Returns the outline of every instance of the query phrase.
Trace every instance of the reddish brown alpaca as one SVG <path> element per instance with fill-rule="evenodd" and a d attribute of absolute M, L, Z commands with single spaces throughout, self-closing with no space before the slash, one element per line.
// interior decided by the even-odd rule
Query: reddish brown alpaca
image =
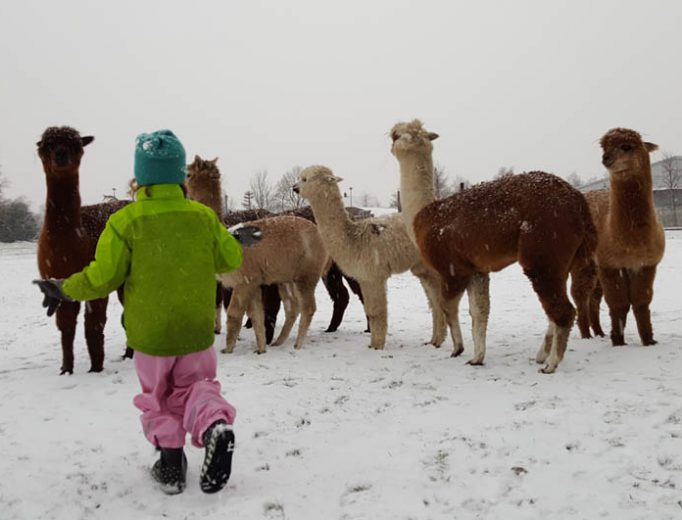
<path fill-rule="evenodd" d="M 654 209 L 651 171 L 649 153 L 658 149 L 657 145 L 642 141 L 640 134 L 632 130 L 617 127 L 607 132 L 600 140 L 603 151 L 602 163 L 610 173 L 610 189 L 585 193 L 598 234 L 598 245 L 596 251 L 597 270 L 601 287 L 596 287 L 589 300 L 583 298 L 578 304 L 583 336 L 589 336 L 589 323 L 597 335 L 603 335 L 599 320 L 599 305 L 602 291 L 609 309 L 611 320 L 611 339 L 614 346 L 624 345 L 624 331 L 627 314 L 632 307 L 642 345 L 655 345 L 650 316 L 650 305 L 653 295 L 653 285 L 657 265 L 663 256 L 665 245 L 664 232 Z"/>
<path fill-rule="evenodd" d="M 95 137 L 81 135 L 71 127 L 51 127 L 46 129 L 38 143 L 38 151 L 46 177 L 47 193 L 44 222 L 38 242 L 38 266 L 41 277 L 63 279 L 84 268 L 94 257 L 95 246 L 109 216 L 127 202 L 107 203 L 81 207 L 79 188 L 79 168 L 84 146 L 92 142 Z M 104 328 L 106 321 L 106 309 L 108 298 L 88 302 L 85 307 L 85 336 L 91 363 L 90 372 L 99 372 L 103 370 L 104 352 Z M 80 302 L 61 304 L 56 313 L 57 326 L 61 333 L 62 359 L 61 374 L 72 373 L 74 360 L 73 345 Z"/>
<path fill-rule="evenodd" d="M 447 302 L 454 303 L 451 309 L 445 309 L 450 326 L 457 320 L 457 302 L 475 274 L 498 271 L 515 262 L 519 262 L 538 296 L 549 321 L 549 327 L 543 344 L 537 354 L 538 363 L 547 363 L 541 372 L 552 373 L 563 358 L 575 312 L 567 296 L 566 281 L 570 271 L 582 268 L 589 263 L 594 251 L 596 235 L 585 200 L 581 194 L 562 179 L 544 172 L 532 172 L 500 178 L 491 182 L 482 183 L 445 199 L 431 203 L 418 212 L 413 222 L 416 240 L 424 259 L 441 274 L 443 296 Z M 475 354 L 472 364 L 483 364 L 486 343 L 474 333 Z"/>

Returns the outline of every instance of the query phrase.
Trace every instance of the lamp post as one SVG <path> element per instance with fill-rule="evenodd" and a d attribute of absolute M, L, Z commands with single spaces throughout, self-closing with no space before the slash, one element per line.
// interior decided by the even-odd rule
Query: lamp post
<path fill-rule="evenodd" d="M 352 187 L 349 187 L 350 201 L 349 207 L 353 207 L 352 198 Z M 344 192 L 344 198 L 348 198 L 348 194 Z"/>

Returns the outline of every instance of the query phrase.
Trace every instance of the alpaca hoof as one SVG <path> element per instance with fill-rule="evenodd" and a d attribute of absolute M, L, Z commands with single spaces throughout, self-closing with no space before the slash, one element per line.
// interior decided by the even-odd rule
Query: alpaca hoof
<path fill-rule="evenodd" d="M 231 354 L 233 351 L 233 349 L 227 348 L 228 347 L 221 349 L 220 353 Z"/>
<path fill-rule="evenodd" d="M 216 335 L 220 335 L 221 333 L 221 329 L 214 329 L 214 334 Z"/>
<path fill-rule="evenodd" d="M 73 369 L 61 368 L 59 376 L 66 374 L 73 375 Z"/>
<path fill-rule="evenodd" d="M 581 331 L 581 339 L 588 339 L 592 338 L 592 336 L 590 332 L 582 333 Z"/>
<path fill-rule="evenodd" d="M 555 373 L 556 369 L 556 366 L 552 367 L 550 365 L 546 365 L 546 366 L 538 370 L 539 373 L 547 374 L 551 374 Z"/>
<path fill-rule="evenodd" d="M 366 328 L 363 332 L 365 333 L 369 333 L 371 332 L 369 328 Z"/>
<path fill-rule="evenodd" d="M 650 340 L 644 341 L 642 343 L 643 346 L 652 346 L 657 344 L 658 342 L 652 338 Z"/>
<path fill-rule="evenodd" d="M 329 327 L 323 332 L 327 333 L 336 332 L 338 328 L 339 327 Z"/>
<path fill-rule="evenodd" d="M 254 352 L 258 355 L 261 355 L 266 353 L 266 351 L 264 350 L 257 350 Z"/>
<path fill-rule="evenodd" d="M 453 358 L 460 356 L 464 351 L 464 349 L 465 348 L 461 347 L 458 349 L 453 351 L 450 357 L 454 357 Z"/>
<path fill-rule="evenodd" d="M 88 372 L 91 373 L 100 373 L 103 371 L 103 367 L 91 367 Z"/>
<path fill-rule="evenodd" d="M 474 366 L 484 366 L 484 362 L 483 360 L 479 360 L 474 358 L 466 362 L 467 365 Z"/>

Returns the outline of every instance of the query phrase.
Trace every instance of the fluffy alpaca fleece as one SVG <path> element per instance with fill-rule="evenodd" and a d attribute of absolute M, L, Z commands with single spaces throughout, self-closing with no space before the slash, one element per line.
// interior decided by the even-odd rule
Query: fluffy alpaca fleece
<path fill-rule="evenodd" d="M 649 307 L 653 297 L 653 285 L 657 266 L 663 257 L 665 246 L 664 230 L 654 209 L 652 180 L 649 153 L 658 149 L 657 145 L 642 141 L 640 134 L 630 129 L 616 128 L 608 131 L 601 139 L 603 153 L 602 162 L 609 172 L 611 189 L 585 193 L 598 234 L 596 258 L 599 281 L 609 310 L 611 321 L 611 339 L 613 345 L 624 345 L 624 330 L 628 311 L 632 308 L 642 345 L 655 345 Z M 603 335 L 599 321 L 599 304 L 601 297 L 598 286 L 589 301 L 583 301 L 578 310 L 589 307 L 589 320 L 596 334 Z"/>
<path fill-rule="evenodd" d="M 68 127 L 51 127 L 46 129 L 37 145 L 46 178 L 47 190 L 44 221 L 38 241 L 38 266 L 41 277 L 63 279 L 83 269 L 94 257 L 96 245 L 110 215 L 125 205 L 129 201 L 118 201 L 81 207 L 79 188 L 79 169 L 85 146 L 95 139 L 90 136 L 81 137 L 75 129 Z M 91 363 L 90 372 L 102 372 L 104 359 L 104 331 L 108 298 L 88 302 L 85 306 L 85 336 Z M 56 324 L 61 333 L 62 359 L 61 373 L 73 373 L 74 352 L 73 345 L 80 303 L 75 302 L 61 304 L 56 313 Z"/>
<path fill-rule="evenodd" d="M 195 154 L 194 161 L 187 166 L 187 174 L 185 185 L 189 196 L 214 210 L 218 217 L 222 218 L 224 211 L 222 194 L 220 181 L 221 175 L 217 165 L 218 158 L 211 160 L 205 160 Z"/>
<path fill-rule="evenodd" d="M 345 210 L 338 183 L 342 180 L 324 166 L 310 166 L 301 172 L 299 180 L 294 189 L 309 201 L 328 252 L 343 272 L 357 280 L 362 290 L 365 310 L 370 322 L 371 341 L 370 348 L 383 349 L 385 344 L 387 329 L 386 281 L 391 275 L 410 270 L 419 278 L 424 288 L 432 310 L 433 328 L 431 343 L 438 346 L 444 341 L 446 330 L 445 318 L 438 304 L 438 282 L 436 274 L 424 265 L 416 248 L 408 236 L 404 220 L 398 215 L 352 221 Z"/>
<path fill-rule="evenodd" d="M 285 308 L 285 323 L 273 346 L 281 345 L 287 338 L 299 313 L 301 314 L 295 348 L 301 348 L 316 307 L 314 294 L 316 286 L 327 264 L 327 254 L 322 240 L 316 226 L 307 220 L 292 216 L 278 216 L 247 223 L 261 229 L 262 239 L 255 245 L 245 248 L 243 265 L 236 271 L 220 275 L 220 280 L 225 286 L 234 289 L 228 310 L 226 347 L 223 352 L 232 352 L 240 330 L 244 313 L 247 312 L 252 321 L 257 343 L 257 353 L 265 353 L 265 341 L 263 319 L 263 308 L 260 285 L 278 284 Z"/>

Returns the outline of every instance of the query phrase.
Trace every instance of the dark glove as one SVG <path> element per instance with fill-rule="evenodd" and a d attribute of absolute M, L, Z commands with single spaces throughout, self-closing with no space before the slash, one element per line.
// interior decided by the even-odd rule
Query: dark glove
<path fill-rule="evenodd" d="M 43 307 L 47 308 L 47 316 L 49 317 L 54 314 L 61 303 L 65 301 L 72 302 L 73 300 L 64 294 L 61 287 L 63 280 L 53 279 L 47 279 L 45 280 L 34 280 L 33 283 L 38 285 L 40 290 L 44 293 Z"/>
<path fill-rule="evenodd" d="M 235 238 L 242 246 L 247 247 L 255 244 L 260 241 L 262 237 L 262 230 L 256 226 L 246 225 L 247 226 L 238 225 L 229 229 L 229 230 Z"/>

